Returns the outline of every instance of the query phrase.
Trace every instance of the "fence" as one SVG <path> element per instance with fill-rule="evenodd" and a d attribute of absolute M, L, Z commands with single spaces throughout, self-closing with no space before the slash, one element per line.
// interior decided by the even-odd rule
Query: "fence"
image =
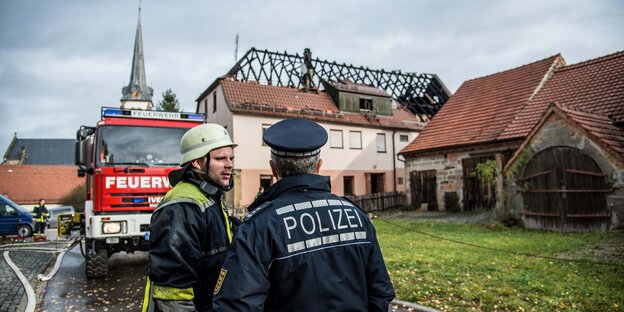
<path fill-rule="evenodd" d="M 383 211 L 383 210 L 400 208 L 402 206 L 406 205 L 406 194 L 403 192 L 386 192 L 384 193 L 378 193 L 356 196 L 348 196 L 348 198 L 354 202 L 366 212 L 379 211 Z"/>
<path fill-rule="evenodd" d="M 397 209 L 406 205 L 406 194 L 403 192 L 387 192 L 383 193 L 378 193 L 356 196 L 346 196 L 364 210 L 366 212 L 381 211 L 391 209 Z M 235 208 L 230 208 L 230 214 L 241 219 L 248 213 L 247 209 L 242 207 L 237 207 Z"/>

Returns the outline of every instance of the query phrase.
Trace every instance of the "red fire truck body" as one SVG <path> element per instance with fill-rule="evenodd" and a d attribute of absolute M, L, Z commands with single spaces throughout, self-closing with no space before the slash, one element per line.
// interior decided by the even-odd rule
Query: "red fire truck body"
<path fill-rule="evenodd" d="M 86 176 L 86 197 L 84 217 L 81 227 L 85 237 L 86 255 L 86 271 L 89 278 L 106 276 L 108 270 L 107 259 L 114 253 L 121 251 L 131 252 L 148 249 L 149 226 L 151 214 L 171 186 L 168 179 L 168 173 L 178 167 L 180 158 L 179 143 L 183 134 L 189 129 L 205 122 L 204 114 L 131 110 L 104 107 L 102 111 L 102 118 L 95 127 L 82 126 L 77 132 L 76 155 L 79 176 Z"/>

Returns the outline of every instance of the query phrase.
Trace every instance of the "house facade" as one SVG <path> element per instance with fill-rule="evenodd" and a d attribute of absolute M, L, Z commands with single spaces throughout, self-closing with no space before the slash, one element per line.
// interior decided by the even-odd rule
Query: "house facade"
<path fill-rule="evenodd" d="M 61 199 L 68 194 L 75 188 L 83 184 L 85 180 L 76 175 L 77 168 L 73 166 L 43 165 L 20 165 L 0 164 L 0 194 L 6 196 L 15 202 L 30 210 L 36 205 L 41 198 L 46 199 L 46 206 L 51 207 L 55 207 L 61 205 Z"/>
<path fill-rule="evenodd" d="M 420 114 L 416 113 L 406 105 L 397 101 L 386 91 L 371 84 L 356 83 L 348 79 L 333 80 L 315 77 L 295 77 L 303 83 L 301 87 L 281 86 L 238 77 L 234 74 L 218 78 L 197 100 L 197 112 L 206 114 L 208 123 L 217 123 L 226 127 L 237 146 L 235 150 L 235 171 L 233 192 L 228 193 L 229 199 L 235 207 L 245 207 L 253 201 L 260 187 L 268 188 L 275 181 L 269 168 L 270 148 L 262 143 L 262 134 L 268 127 L 285 118 L 303 118 L 316 121 L 328 132 L 329 140 L 320 153 L 323 163 L 320 174 L 330 177 L 332 192 L 341 195 L 356 195 L 405 190 L 404 164 L 396 158 L 396 153 L 402 149 L 418 135 L 428 118 L 425 110 Z"/>
<path fill-rule="evenodd" d="M 0 194 L 6 196 L 15 202 L 30 210 L 36 205 L 41 198 L 45 199 L 48 207 L 61 206 L 61 199 L 83 183 L 83 179 L 78 177 L 76 173 L 77 168 L 74 164 L 74 151 L 75 139 L 42 139 L 18 138 L 15 134 L 4 155 L 3 162 L 0 166 Z"/>

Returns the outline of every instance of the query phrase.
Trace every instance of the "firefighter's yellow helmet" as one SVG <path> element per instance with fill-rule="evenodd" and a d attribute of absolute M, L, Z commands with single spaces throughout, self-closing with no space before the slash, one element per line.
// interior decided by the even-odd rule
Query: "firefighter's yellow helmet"
<path fill-rule="evenodd" d="M 180 143 L 180 148 L 182 156 L 181 165 L 183 165 L 193 160 L 203 157 L 211 151 L 218 148 L 229 146 L 234 147 L 238 145 L 233 143 L 226 129 L 218 124 L 203 124 L 190 129 L 182 136 Z"/>

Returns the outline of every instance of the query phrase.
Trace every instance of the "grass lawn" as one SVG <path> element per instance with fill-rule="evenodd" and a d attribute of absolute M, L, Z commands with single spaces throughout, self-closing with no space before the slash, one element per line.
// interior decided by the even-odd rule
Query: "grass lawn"
<path fill-rule="evenodd" d="M 597 257 L 594 252 L 578 253 L 602 242 L 614 242 L 619 246 L 623 245 L 622 232 L 580 234 L 544 232 L 517 228 L 501 228 L 494 230 L 482 225 L 451 224 L 413 219 L 399 219 L 383 215 L 374 221 L 384 258 L 397 295 L 397 299 L 417 303 L 443 311 L 624 311 L 624 263 Z M 537 258 L 475 247 L 425 235 L 419 231 L 454 240 L 485 247 L 542 256 Z M 573 258 L 581 261 L 556 260 L 547 258 L 551 256 Z M 598 261 L 611 263 L 612 265 L 589 263 L 585 261 Z"/>

